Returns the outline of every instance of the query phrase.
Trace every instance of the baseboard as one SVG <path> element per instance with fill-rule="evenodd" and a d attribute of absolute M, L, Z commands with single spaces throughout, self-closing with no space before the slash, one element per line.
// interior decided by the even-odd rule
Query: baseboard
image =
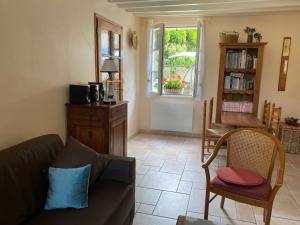
<path fill-rule="evenodd" d="M 139 134 L 142 132 L 139 130 L 133 134 L 129 137 L 128 136 L 128 141 L 134 138 Z"/>
<path fill-rule="evenodd" d="M 197 133 L 182 132 L 172 131 L 154 130 L 150 129 L 145 130 L 147 129 L 141 129 L 139 133 L 152 134 L 167 135 L 176 136 L 189 137 L 196 138 L 200 138 L 201 136 L 201 134 Z"/>

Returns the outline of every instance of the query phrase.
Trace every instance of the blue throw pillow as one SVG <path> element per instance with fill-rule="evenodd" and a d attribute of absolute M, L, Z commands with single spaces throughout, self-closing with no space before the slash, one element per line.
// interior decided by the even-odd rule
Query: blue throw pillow
<path fill-rule="evenodd" d="M 87 164 L 86 166 L 77 168 L 58 168 L 50 167 L 48 177 L 49 175 L 49 187 L 47 195 L 47 200 L 44 209 L 49 210 L 61 208 L 84 208 L 88 207 L 88 194 L 89 180 L 91 169 L 91 164 Z"/>

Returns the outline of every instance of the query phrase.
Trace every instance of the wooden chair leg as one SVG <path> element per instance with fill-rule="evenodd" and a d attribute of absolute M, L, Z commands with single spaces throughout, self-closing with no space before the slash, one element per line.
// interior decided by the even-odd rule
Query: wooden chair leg
<path fill-rule="evenodd" d="M 205 206 L 204 215 L 204 219 L 207 220 L 208 220 L 209 205 L 210 195 L 210 194 L 209 190 L 206 190 Z"/>
<path fill-rule="evenodd" d="M 223 195 L 221 199 L 220 208 L 224 209 L 222 208 L 224 208 L 225 198 Z"/>
<path fill-rule="evenodd" d="M 264 220 L 265 224 L 266 225 L 270 225 L 271 218 L 272 212 L 272 207 L 269 208 L 264 210 L 267 212 L 265 212 L 266 216 L 265 217 L 265 222 Z"/>
<path fill-rule="evenodd" d="M 205 139 L 206 138 L 202 137 L 202 143 L 201 156 L 201 161 L 204 162 L 204 158 L 205 144 Z"/>

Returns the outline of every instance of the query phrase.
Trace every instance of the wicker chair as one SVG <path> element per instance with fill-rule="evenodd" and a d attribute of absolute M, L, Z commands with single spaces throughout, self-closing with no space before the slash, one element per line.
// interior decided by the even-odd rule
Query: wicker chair
<path fill-rule="evenodd" d="M 271 117 L 268 129 L 268 131 L 272 134 L 277 137 L 279 137 L 280 125 L 281 116 L 282 108 L 280 107 L 275 108 L 275 104 L 273 104 L 272 109 Z"/>
<path fill-rule="evenodd" d="M 209 203 L 218 195 L 222 196 L 220 208 L 224 208 L 225 197 L 239 202 L 248 204 L 259 207 L 264 208 L 264 220 L 266 225 L 270 224 L 273 202 L 276 194 L 283 183 L 283 179 L 285 164 L 285 153 L 282 145 L 278 139 L 269 133 L 263 130 L 251 128 L 242 128 L 231 131 L 223 136 L 218 142 L 213 153 L 202 167 L 205 169 L 206 177 L 206 194 L 204 219 L 208 219 Z M 213 161 L 224 143 L 227 143 L 227 166 L 240 168 L 249 169 L 261 175 L 265 179 L 263 184 L 258 186 L 246 187 L 227 183 L 216 177 L 211 182 L 209 166 Z M 271 185 L 271 180 L 275 162 L 277 155 L 279 156 L 279 165 L 277 171 L 277 178 L 274 185 Z M 214 197 L 210 200 L 210 193 L 215 193 Z"/>
<path fill-rule="evenodd" d="M 209 118 L 209 120 L 208 129 L 206 126 L 207 120 L 206 116 L 207 112 L 207 100 L 204 100 L 203 105 L 203 111 L 202 130 L 202 142 L 201 157 L 201 161 L 204 162 L 205 148 L 209 153 L 210 148 L 214 148 L 215 147 L 215 143 L 226 133 L 231 130 L 231 128 L 225 127 L 216 127 L 218 128 L 213 127 L 211 122 L 211 118 Z"/>
<path fill-rule="evenodd" d="M 265 126 L 267 130 L 268 129 L 270 120 L 271 104 L 271 102 L 269 102 L 266 100 L 264 101 L 263 114 L 262 118 L 262 122 Z"/>

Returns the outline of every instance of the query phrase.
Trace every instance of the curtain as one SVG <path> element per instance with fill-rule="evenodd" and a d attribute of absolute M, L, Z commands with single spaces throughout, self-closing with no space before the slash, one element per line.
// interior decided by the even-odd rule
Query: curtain
<path fill-rule="evenodd" d="M 205 30 L 204 21 L 201 19 L 199 19 L 198 22 L 197 27 L 198 25 L 198 44 L 197 55 L 196 74 L 196 81 L 195 96 L 196 100 L 201 100 L 201 98 L 203 94 L 203 84 L 205 73 L 205 47 L 204 38 Z"/>
<path fill-rule="evenodd" d="M 148 21 L 147 19 L 147 93 L 148 97 L 150 95 L 152 91 L 151 88 L 152 90 L 151 84 L 152 86 L 152 36 L 153 20 L 149 19 Z"/>

